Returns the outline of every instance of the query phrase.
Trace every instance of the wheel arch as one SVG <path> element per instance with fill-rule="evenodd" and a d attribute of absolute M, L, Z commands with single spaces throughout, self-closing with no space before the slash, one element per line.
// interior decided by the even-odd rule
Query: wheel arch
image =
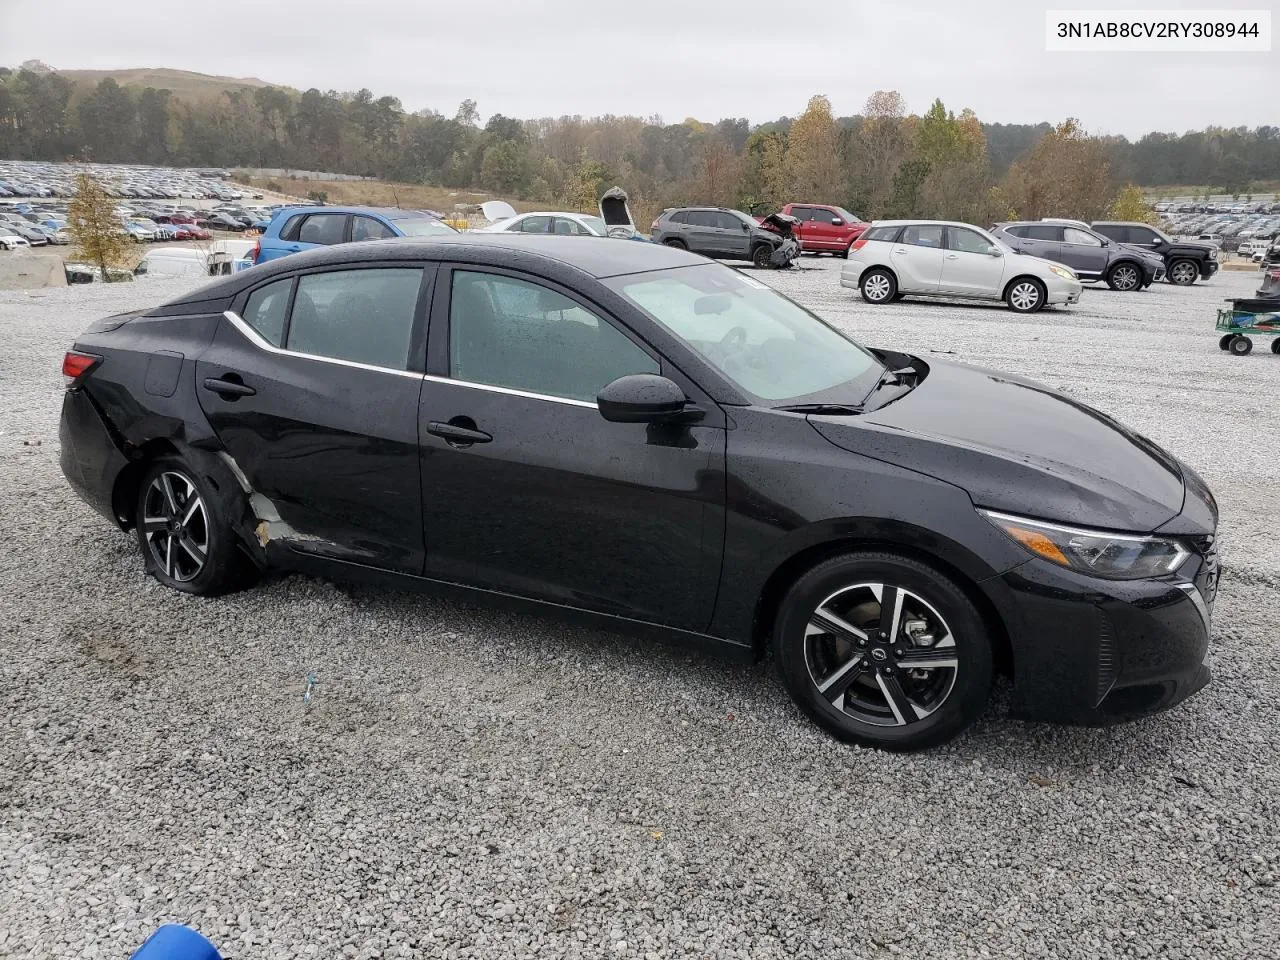
<path fill-rule="evenodd" d="M 1034 274 L 1026 273 L 1020 273 L 1011 278 L 1004 286 L 1001 293 L 1000 300 L 1007 300 L 1010 291 L 1014 285 L 1020 281 L 1029 280 L 1037 284 L 1040 288 L 1043 294 L 1047 299 L 1047 285 L 1044 280 Z"/>
<path fill-rule="evenodd" d="M 930 533 L 923 537 L 911 525 L 894 525 L 904 536 L 898 536 L 890 529 L 868 530 L 853 534 L 833 534 L 799 548 L 777 564 L 764 583 L 757 598 L 753 622 L 752 647 L 756 658 L 760 659 L 768 649 L 776 619 L 784 597 L 793 584 L 810 569 L 833 557 L 853 552 L 878 551 L 897 554 L 929 566 L 956 583 L 976 607 L 990 629 L 996 671 L 1013 677 L 1014 667 L 1013 647 L 1008 627 L 995 604 L 979 584 L 995 573 L 964 547 Z"/>
<path fill-rule="evenodd" d="M 900 280 L 895 270 L 890 266 L 886 264 L 873 263 L 864 268 L 858 277 L 859 288 L 866 277 L 870 272 L 878 270 L 889 274 L 893 279 L 896 286 L 900 289 L 901 285 Z"/>

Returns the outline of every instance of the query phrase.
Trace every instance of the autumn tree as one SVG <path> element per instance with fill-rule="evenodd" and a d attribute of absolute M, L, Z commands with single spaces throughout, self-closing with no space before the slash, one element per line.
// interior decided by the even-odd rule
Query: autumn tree
<path fill-rule="evenodd" d="M 1063 121 L 1011 167 L 1005 181 L 1005 191 L 1016 214 L 1023 219 L 1039 219 L 1046 216 L 1066 217 L 1088 221 L 1098 219 L 1107 209 L 1111 196 L 1110 167 L 1105 146 L 1098 138 L 1089 136 L 1074 118 Z"/>
<path fill-rule="evenodd" d="M 728 144 L 718 135 L 710 134 L 703 137 L 699 150 L 695 188 L 700 203 L 719 206 L 730 206 L 734 201 L 739 175 L 739 159 Z"/>
<path fill-rule="evenodd" d="M 1108 212 L 1108 216 L 1114 220 L 1145 222 L 1153 225 L 1158 223 L 1159 218 L 1139 187 L 1131 183 L 1125 186 L 1117 195 Z"/>
<path fill-rule="evenodd" d="M 100 183 L 92 176 L 81 174 L 76 178 L 77 190 L 68 208 L 68 230 L 76 246 L 76 255 L 98 267 L 105 282 L 111 279 L 110 268 L 123 266 L 127 261 L 127 246 L 129 242 L 115 213 L 116 201 L 107 194 Z"/>
<path fill-rule="evenodd" d="M 908 121 L 905 101 L 897 91 L 876 91 L 866 100 L 862 121 L 852 139 L 849 161 L 848 188 L 855 211 L 868 218 L 882 215 L 886 208 L 899 167 L 908 157 L 914 137 L 915 125 Z"/>
<path fill-rule="evenodd" d="M 839 133 L 832 113 L 830 101 L 826 96 L 816 95 L 809 100 L 806 110 L 793 124 L 789 133 L 786 160 L 793 201 L 835 202 L 843 192 L 843 174 L 839 148 Z"/>

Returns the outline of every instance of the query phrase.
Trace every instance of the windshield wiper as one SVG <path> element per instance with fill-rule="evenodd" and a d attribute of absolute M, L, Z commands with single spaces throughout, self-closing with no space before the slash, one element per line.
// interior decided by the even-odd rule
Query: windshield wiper
<path fill-rule="evenodd" d="M 856 415 L 862 412 L 859 408 L 847 404 L 829 403 L 803 403 L 799 404 L 777 406 L 771 409 L 783 411 L 809 414 L 842 416 L 847 415 Z"/>

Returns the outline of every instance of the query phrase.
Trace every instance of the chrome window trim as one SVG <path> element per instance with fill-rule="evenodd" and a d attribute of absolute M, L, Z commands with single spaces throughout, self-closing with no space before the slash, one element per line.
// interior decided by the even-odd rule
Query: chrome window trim
<path fill-rule="evenodd" d="M 386 373 L 417 379 L 423 379 L 424 375 L 418 372 L 379 366 L 339 358 L 316 355 L 290 350 L 276 346 L 267 341 L 240 316 L 228 309 L 223 312 L 223 316 L 242 334 L 261 350 L 272 354 L 328 363 L 375 372 Z"/>
<path fill-rule="evenodd" d="M 434 375 L 426 375 L 422 378 L 428 382 L 456 385 L 506 395 L 551 402 L 598 410 L 597 404 L 590 402 L 521 390 L 517 389 Z"/>

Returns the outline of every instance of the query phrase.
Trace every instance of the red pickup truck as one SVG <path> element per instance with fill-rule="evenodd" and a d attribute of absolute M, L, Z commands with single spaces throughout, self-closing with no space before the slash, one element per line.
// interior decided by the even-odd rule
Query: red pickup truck
<path fill-rule="evenodd" d="M 840 206 L 803 203 L 788 203 L 779 212 L 793 217 L 798 221 L 792 231 L 804 252 L 828 252 L 847 257 L 850 246 L 870 225 Z"/>

